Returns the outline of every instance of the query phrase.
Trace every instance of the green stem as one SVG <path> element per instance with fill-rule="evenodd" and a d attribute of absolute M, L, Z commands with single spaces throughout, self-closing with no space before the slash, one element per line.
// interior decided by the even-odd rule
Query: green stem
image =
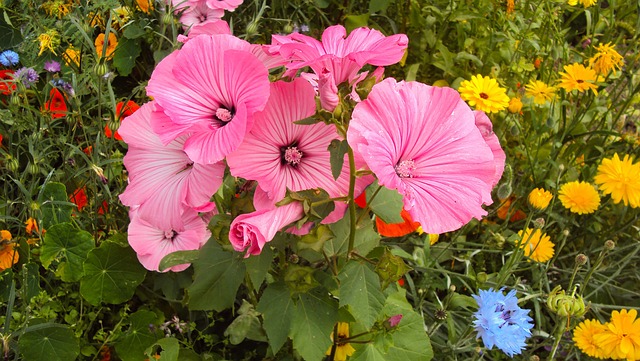
<path fill-rule="evenodd" d="M 348 249 L 347 255 L 351 258 L 351 251 L 353 250 L 354 246 L 356 231 L 356 215 L 355 192 L 356 172 L 355 159 L 353 151 L 349 145 L 348 149 L 349 167 L 350 171 L 349 186 L 349 204 L 350 226 Z"/>

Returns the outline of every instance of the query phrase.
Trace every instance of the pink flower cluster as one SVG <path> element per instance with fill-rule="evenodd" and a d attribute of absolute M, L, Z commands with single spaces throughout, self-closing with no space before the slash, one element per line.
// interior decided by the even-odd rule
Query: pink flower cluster
<path fill-rule="evenodd" d="M 334 125 L 321 122 L 309 126 L 295 123 L 316 114 L 316 97 L 324 108 L 332 112 L 345 96 L 357 102 L 346 135 L 347 141 L 354 151 L 358 169 L 371 171 L 381 184 L 403 195 L 405 208 L 428 233 L 441 233 L 457 229 L 472 219 L 487 215 L 481 206 L 492 203 L 490 192 L 501 176 L 504 165 L 504 154 L 485 114 L 471 111 L 455 90 L 411 82 L 381 81 L 383 67 L 400 61 L 407 46 L 406 35 L 385 36 L 377 30 L 358 28 L 347 35 L 343 26 L 333 26 L 325 30 L 321 41 L 297 33 L 274 37 L 271 45 L 255 45 L 230 35 L 227 27 L 212 22 L 194 33 L 194 26 L 182 47 L 161 61 L 152 74 L 146 91 L 155 100 L 146 104 L 122 125 L 119 132 L 129 148 L 124 163 L 129 173 L 129 185 L 119 199 L 130 208 L 129 242 L 146 268 L 157 271 L 161 258 L 174 251 L 199 249 L 210 236 L 206 221 L 218 211 L 211 199 L 222 183 L 225 173 L 256 182 L 253 201 L 256 211 L 236 217 L 232 222 L 229 237 L 233 248 L 248 255 L 258 255 L 278 231 L 285 229 L 304 216 L 302 204 L 296 202 L 276 207 L 289 191 L 323 188 L 332 198 L 347 199 L 349 194 L 349 162 L 346 155 L 340 177 L 333 179 L 328 147 L 333 140 L 343 138 Z M 209 11 L 234 9 L 241 1 L 188 1 L 176 5 Z M 365 100 L 361 100 L 354 89 L 366 77 L 378 81 Z M 333 223 L 344 216 L 348 201 L 335 201 L 335 209 L 321 223 Z M 285 80 L 270 82 L 268 69 L 285 66 Z M 356 179 L 355 194 L 359 194 L 374 180 L 373 175 Z M 341 95 L 337 88 L 345 84 L 352 93 Z M 362 71 L 365 64 L 378 68 L 372 72 Z M 171 271 L 181 271 L 189 265 L 172 266 Z M 307 67 L 313 73 L 300 73 Z"/>

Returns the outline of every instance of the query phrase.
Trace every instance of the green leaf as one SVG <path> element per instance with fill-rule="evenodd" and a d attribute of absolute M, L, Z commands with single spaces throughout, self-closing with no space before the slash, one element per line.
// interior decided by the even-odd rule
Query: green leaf
<path fill-rule="evenodd" d="M 403 208 L 402 196 L 397 191 L 389 189 L 383 186 L 379 186 L 377 179 L 375 182 L 368 186 L 366 190 L 367 200 L 367 204 L 373 212 L 385 222 L 388 223 L 402 223 L 404 221 L 400 214 Z"/>
<path fill-rule="evenodd" d="M 263 282 L 272 263 L 274 256 L 273 250 L 269 247 L 264 247 L 262 251 L 259 255 L 254 256 L 244 259 L 244 262 L 254 290 L 259 291 Z"/>
<path fill-rule="evenodd" d="M 331 230 L 335 236 L 335 238 L 324 243 L 324 251 L 327 255 L 329 257 L 337 255 L 345 255 L 347 251 L 350 228 L 350 220 L 348 216 L 346 216 L 339 221 L 330 225 Z M 354 243 L 354 248 L 360 255 L 365 255 L 379 244 L 380 236 L 377 232 L 374 231 L 371 219 L 365 218 L 357 225 Z"/>
<path fill-rule="evenodd" d="M 315 115 L 313 116 L 312 116 L 299 120 L 293 122 L 294 124 L 303 125 L 311 125 L 316 124 L 322 122 L 322 120 Z"/>
<path fill-rule="evenodd" d="M 128 39 L 135 39 L 145 35 L 145 33 L 144 28 L 135 23 L 136 22 L 130 22 L 125 28 L 123 32 L 123 36 Z"/>
<path fill-rule="evenodd" d="M 167 338 L 163 338 L 159 340 L 148 348 L 146 349 L 145 354 L 150 360 L 156 354 L 161 357 L 156 360 L 161 361 L 178 361 L 179 351 L 179 343 L 177 339 L 172 337 Z M 161 348 L 161 350 L 158 349 Z"/>
<path fill-rule="evenodd" d="M 460 307 L 468 309 L 477 309 L 478 305 L 476 300 L 472 297 L 456 293 L 453 293 L 449 302 L 449 309 L 455 309 Z"/>
<path fill-rule="evenodd" d="M 76 207 L 73 203 L 68 202 L 66 188 L 64 184 L 55 182 L 48 182 L 41 191 L 38 197 L 38 202 L 42 206 L 40 207 L 42 214 L 42 227 L 47 230 L 53 225 L 65 222 L 70 222 L 72 210 Z"/>
<path fill-rule="evenodd" d="M 293 346 L 306 361 L 319 361 L 324 359 L 326 352 L 332 343 L 330 336 L 334 326 L 338 319 L 338 307 L 337 303 L 334 299 L 330 298 L 328 292 L 323 288 L 319 287 L 307 293 L 299 294 L 297 300 L 290 331 L 290 336 L 293 341 Z"/>
<path fill-rule="evenodd" d="M 289 291 L 285 284 L 280 282 L 270 284 L 265 290 L 258 304 L 257 309 L 263 315 L 264 327 L 268 338 L 269 344 L 275 355 L 286 341 L 293 317 L 295 307 Z"/>
<path fill-rule="evenodd" d="M 345 27 L 348 33 L 355 29 L 360 27 L 364 27 L 368 26 L 369 14 L 367 13 L 368 14 L 354 15 L 349 15 L 345 16 Z"/>
<path fill-rule="evenodd" d="M 44 267 L 48 268 L 55 259 L 59 262 L 56 272 L 64 282 L 76 282 L 82 278 L 83 274 L 83 269 L 82 265 L 88 254 L 94 247 L 94 240 L 92 235 L 85 231 L 77 229 L 69 223 L 63 223 L 55 225 L 48 229 L 44 237 L 41 255 L 41 260 Z"/>
<path fill-rule="evenodd" d="M 28 263 L 23 266 L 22 271 L 23 280 L 27 282 L 22 283 L 22 296 L 27 303 L 33 297 L 37 296 L 41 290 L 39 282 L 40 282 L 40 272 L 38 263 Z"/>
<path fill-rule="evenodd" d="M 367 343 L 362 347 L 355 352 L 350 361 L 386 361 L 384 353 L 380 350 L 372 343 Z"/>
<path fill-rule="evenodd" d="M 135 65 L 135 62 L 141 51 L 140 41 L 124 38 L 122 38 L 118 44 L 116 50 L 114 54 L 113 63 L 114 66 L 117 70 L 120 75 L 125 76 L 129 75 Z"/>
<path fill-rule="evenodd" d="M 127 301 L 132 297 L 137 287 L 144 279 L 147 271 L 142 267 L 137 259 L 135 252 L 130 248 L 120 246 L 111 242 L 104 242 L 100 247 L 91 251 L 88 256 L 84 264 L 84 276 L 80 282 L 80 293 L 89 303 L 96 306 L 102 303 L 118 304 Z"/>
<path fill-rule="evenodd" d="M 335 139 L 331 141 L 331 142 L 328 148 L 330 155 L 330 160 L 332 175 L 336 181 L 342 172 L 344 161 L 345 155 L 348 151 L 348 144 L 346 140 L 341 140 Z"/>
<path fill-rule="evenodd" d="M 383 11 L 386 10 L 389 5 L 391 1 L 392 0 L 370 0 L 369 3 L 369 13 L 375 13 L 379 11 Z"/>
<path fill-rule="evenodd" d="M 244 338 L 257 341 L 267 341 L 266 337 L 258 317 L 259 313 L 254 309 L 253 305 L 245 300 L 243 302 L 237 312 L 239 314 L 227 328 L 223 335 L 229 337 L 230 344 L 237 345 L 246 339 Z"/>
<path fill-rule="evenodd" d="M 73 333 L 67 326 L 58 324 L 48 324 L 24 333 L 17 342 L 24 361 L 41 361 L 45 360 L 50 361 L 74 361 L 81 351 L 77 341 Z"/>
<path fill-rule="evenodd" d="M 188 250 L 184 251 L 177 251 L 166 255 L 161 261 L 159 265 L 159 270 L 162 271 L 174 266 L 192 263 L 197 259 L 199 252 L 198 250 Z"/>
<path fill-rule="evenodd" d="M 382 292 L 378 275 L 372 270 L 368 264 L 364 264 L 356 261 L 352 261 L 347 263 L 337 276 L 340 282 L 340 307 L 349 305 L 351 314 L 368 329 L 371 328 L 376 321 L 377 317 L 385 302 L 385 298 Z"/>
<path fill-rule="evenodd" d="M 433 359 L 433 351 L 428 337 L 424 330 L 424 321 L 422 317 L 414 311 L 412 307 L 406 300 L 405 291 L 401 290 L 396 293 L 389 296 L 383 310 L 383 314 L 390 316 L 400 314 L 404 315 L 397 327 L 390 331 L 392 334 L 393 344 L 389 349 L 386 355 L 386 360 L 393 361 L 427 361 Z"/>
<path fill-rule="evenodd" d="M 189 306 L 190 310 L 214 310 L 219 311 L 232 306 L 238 289 L 244 278 L 245 272 L 245 266 L 241 259 L 239 253 L 226 252 L 215 240 L 210 240 L 201 248 L 199 258 L 193 263 L 195 271 L 193 284 L 187 289 L 190 297 Z"/>
<path fill-rule="evenodd" d="M 158 338 L 156 334 L 152 332 L 149 326 L 155 324 L 157 320 L 157 316 L 154 312 L 145 310 L 140 310 L 130 315 L 129 319 L 130 325 L 127 331 L 119 338 L 115 345 L 116 352 L 123 361 L 136 361 L 143 360 L 145 350 L 156 342 Z"/>

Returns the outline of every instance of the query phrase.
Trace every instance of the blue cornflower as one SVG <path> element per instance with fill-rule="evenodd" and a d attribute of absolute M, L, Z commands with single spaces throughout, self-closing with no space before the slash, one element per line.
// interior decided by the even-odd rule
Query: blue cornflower
<path fill-rule="evenodd" d="M 14 76 L 18 79 L 24 84 L 26 88 L 28 88 L 33 84 L 38 81 L 39 77 L 38 73 L 32 68 L 28 68 L 24 67 L 19 69 L 15 72 Z"/>
<path fill-rule="evenodd" d="M 478 296 L 472 295 L 479 307 L 478 311 L 474 313 L 475 319 L 473 323 L 478 334 L 478 338 L 482 338 L 483 342 L 488 349 L 492 349 L 494 345 L 511 357 L 515 354 L 520 354 L 526 345 L 525 340 L 532 335 L 530 331 L 533 328 L 532 319 L 528 316 L 529 310 L 522 309 L 517 305 L 516 290 L 511 290 L 506 296 L 500 291 L 493 291 L 493 288 L 488 290 L 480 290 Z"/>
<path fill-rule="evenodd" d="M 0 62 L 3 66 L 7 67 L 16 65 L 19 61 L 19 56 L 15 51 L 11 50 L 6 50 L 1 53 L 0 54 Z"/>

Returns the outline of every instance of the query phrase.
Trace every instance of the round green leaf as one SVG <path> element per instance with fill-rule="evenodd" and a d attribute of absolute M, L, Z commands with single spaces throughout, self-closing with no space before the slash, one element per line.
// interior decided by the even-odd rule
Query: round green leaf
<path fill-rule="evenodd" d="M 80 353 L 80 349 L 77 341 L 74 336 L 72 331 L 66 326 L 58 324 L 42 324 L 21 336 L 18 343 L 20 351 L 25 361 L 35 360 L 36 361 L 58 361 L 75 360 Z"/>
<path fill-rule="evenodd" d="M 49 268 L 50 264 L 55 260 L 59 261 L 56 272 L 64 282 L 77 282 L 83 276 L 83 264 L 89 251 L 94 249 L 94 240 L 91 234 L 83 230 L 79 230 L 69 223 L 61 223 L 55 225 L 48 229 L 45 235 L 41 255 L 41 260 L 44 267 Z"/>

